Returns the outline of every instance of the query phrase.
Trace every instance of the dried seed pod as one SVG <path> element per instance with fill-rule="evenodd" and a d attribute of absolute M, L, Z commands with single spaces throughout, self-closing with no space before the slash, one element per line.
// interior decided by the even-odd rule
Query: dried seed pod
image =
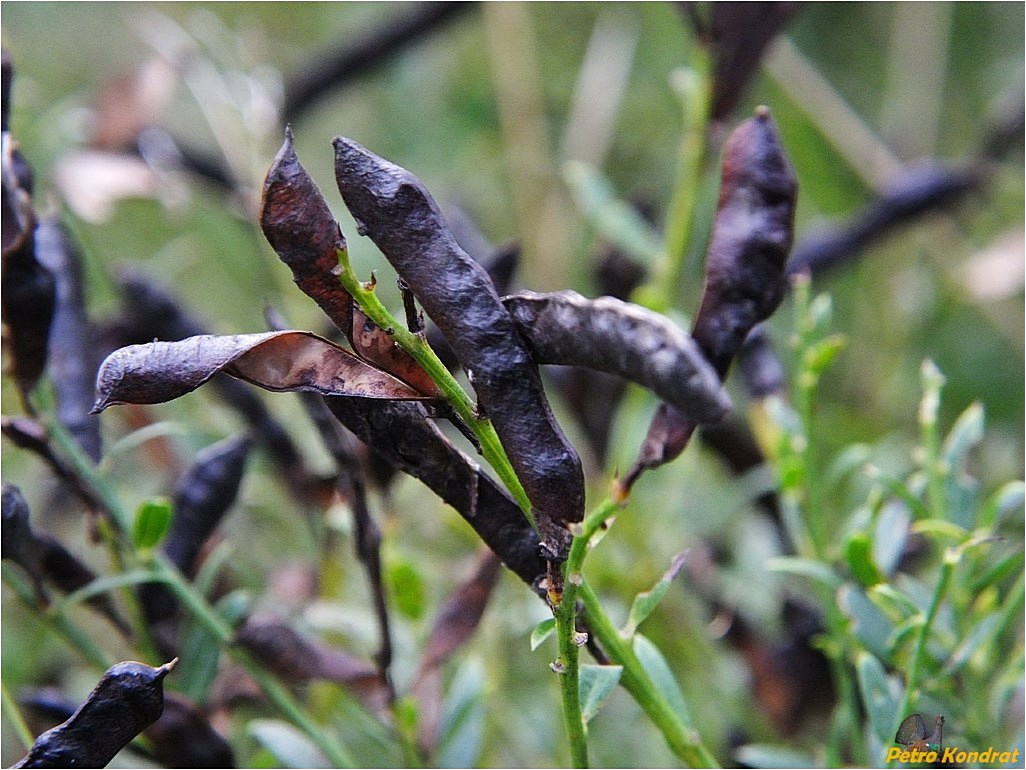
<path fill-rule="evenodd" d="M 119 324 L 119 344 L 144 343 L 157 339 L 174 341 L 207 333 L 203 324 L 181 307 L 173 296 L 140 273 L 132 271 L 122 271 L 118 277 L 124 304 L 123 323 Z M 260 443 L 274 461 L 295 497 L 305 502 L 321 497 L 322 482 L 306 465 L 298 449 L 283 425 L 274 418 L 251 387 L 230 376 L 217 375 L 212 383 L 221 398 L 246 419 Z"/>
<path fill-rule="evenodd" d="M 572 290 L 545 294 L 522 292 L 502 299 L 538 363 L 581 366 L 615 374 L 645 386 L 698 423 L 719 420 L 731 406 L 719 378 L 690 337 L 667 318 L 639 306 L 610 297 L 588 300 Z"/>
<path fill-rule="evenodd" d="M 174 519 L 162 549 L 172 562 L 183 572 L 190 574 L 199 551 L 235 500 L 242 478 L 252 441 L 248 435 L 243 434 L 222 440 L 200 451 L 190 467 L 176 485 L 173 496 Z"/>
<path fill-rule="evenodd" d="M 758 324 L 748 335 L 738 353 L 738 367 L 750 397 L 761 398 L 784 391 L 786 386 L 786 374 L 782 364 L 763 326 Z"/>
<path fill-rule="evenodd" d="M 5 326 L 11 364 L 23 402 L 44 372 L 48 351 L 48 339 L 55 302 L 55 280 L 53 274 L 39 263 L 36 257 L 34 235 L 36 224 L 30 193 L 23 185 L 27 167 L 9 133 L 3 132 L 0 153 L 0 174 L 2 181 L 2 261 L 0 277 L 3 289 L 0 299 L 0 315 Z"/>
<path fill-rule="evenodd" d="M 105 767 L 124 746 L 159 717 L 163 710 L 163 679 L 177 663 L 176 659 L 156 669 L 134 661 L 118 662 L 106 672 L 87 699 L 67 721 L 39 736 L 26 756 L 12 767 L 18 768 Z"/>
<path fill-rule="evenodd" d="M 242 477 L 252 440 L 247 434 L 225 439 L 202 450 L 176 484 L 173 499 L 174 514 L 170 530 L 161 548 L 175 566 L 186 575 L 193 574 L 196 557 L 235 500 Z M 177 647 L 176 639 L 178 628 L 178 600 L 164 583 L 149 583 L 141 586 L 139 593 L 142 609 L 163 654 L 173 654 Z"/>
<path fill-rule="evenodd" d="M 193 703 L 180 695 L 170 692 L 165 694 L 164 710 L 159 719 L 144 731 L 144 735 L 152 744 L 154 757 L 165 767 L 184 768 L 232 768 L 236 766 L 232 747 L 212 726 L 206 714 Z"/>
<path fill-rule="evenodd" d="M 707 34 L 712 49 L 713 67 L 712 101 L 709 116 L 714 120 L 724 120 L 729 118 L 752 76 L 756 71 L 763 53 L 779 32 L 789 23 L 801 6 L 795 2 L 717 2 L 709 5 L 711 17 Z"/>
<path fill-rule="evenodd" d="M 785 264 L 793 239 L 793 224 L 797 195 L 797 182 L 768 109 L 760 106 L 754 117 L 739 125 L 729 137 L 725 146 L 719 202 L 707 258 L 707 279 L 702 301 L 691 334 L 722 378 L 750 330 L 759 322 L 769 317 L 779 304 L 786 290 Z"/>
<path fill-rule="evenodd" d="M 751 330 L 777 308 L 786 290 L 785 262 L 793 239 L 793 221 L 797 195 L 797 182 L 767 107 L 759 107 L 754 117 L 739 125 L 729 137 L 725 147 L 718 207 L 707 257 L 707 279 L 701 304 L 691 335 L 722 380 L 726 376 L 731 362 Z M 625 475 L 622 485 L 626 491 L 644 470 L 675 459 L 687 444 L 696 427 L 693 421 L 669 404 L 663 402 L 657 410 L 633 468 Z"/>
<path fill-rule="evenodd" d="M 349 339 L 352 335 L 352 298 L 339 283 L 337 249 L 346 248 L 346 241 L 326 202 L 314 182 L 300 162 L 294 148 L 291 128 L 287 126 L 285 141 L 274 159 L 265 179 L 260 210 L 260 225 L 265 237 L 284 263 L 292 270 L 297 286 L 315 301 L 328 317 Z"/>
<path fill-rule="evenodd" d="M 236 335 L 201 335 L 171 342 L 155 342 L 119 348 L 104 360 L 97 375 L 97 399 L 93 411 L 100 412 L 112 405 L 131 403 L 163 403 L 191 392 L 219 373 L 226 373 L 272 391 L 310 391 L 323 394 L 393 399 L 424 399 L 423 395 L 387 373 L 374 367 L 326 339 L 305 331 L 283 331 Z"/>
<path fill-rule="evenodd" d="M 427 417 L 423 407 L 415 403 L 326 398 L 325 402 L 339 421 L 389 463 L 420 480 L 458 512 L 505 565 L 529 585 L 535 587 L 547 569 L 539 551 L 538 536 L 530 526 L 517 505 L 491 478 L 449 441 Z"/>
<path fill-rule="evenodd" d="M 57 415 L 58 419 L 94 462 L 98 462 L 102 454 L 99 419 L 89 414 L 93 399 L 93 386 L 96 364 L 85 303 L 81 257 L 67 233 L 56 219 L 45 217 L 40 221 L 35 234 L 37 260 L 54 275 L 56 282 L 56 303 L 49 337 L 50 355 L 48 364 L 50 377 L 53 383 Z"/>
<path fill-rule="evenodd" d="M 298 159 L 294 149 L 291 129 L 287 127 L 285 141 L 274 160 L 265 179 L 260 212 L 261 229 L 271 246 L 292 271 L 297 286 L 314 300 L 351 343 L 356 354 L 406 382 L 428 396 L 438 396 L 438 390 L 432 379 L 407 352 L 397 346 L 391 336 L 368 320 L 339 281 L 338 250 L 346 248 L 346 240 L 318 188 Z"/>
<path fill-rule="evenodd" d="M 540 376 L 485 270 L 458 245 L 434 201 L 421 182 L 409 172 L 382 159 L 351 140 L 339 137 L 334 140 L 336 182 L 362 233 L 372 239 L 420 301 L 428 316 L 438 325 L 473 384 L 481 411 L 490 419 L 530 500 L 547 556 L 555 561 L 565 558 L 571 537 L 566 526 L 583 518 L 584 484 L 580 459 L 554 419 L 542 389 Z"/>
<path fill-rule="evenodd" d="M 9 559 L 23 568 L 32 580 L 39 602 L 45 606 L 49 600 L 44 587 L 44 580 L 51 583 L 64 593 L 70 593 L 91 583 L 97 576 L 61 543 L 48 533 L 35 531 L 31 526 L 29 505 L 18 487 L 5 482 L 3 486 L 2 499 L 3 526 L 2 531 L 2 559 Z M 107 617 L 119 630 L 128 635 L 131 629 L 107 595 L 98 595 L 88 600 L 87 604 Z"/>

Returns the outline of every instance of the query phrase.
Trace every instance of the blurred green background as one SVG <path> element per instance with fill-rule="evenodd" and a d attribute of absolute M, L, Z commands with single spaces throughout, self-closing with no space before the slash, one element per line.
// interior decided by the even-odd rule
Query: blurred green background
<path fill-rule="evenodd" d="M 263 331 L 265 305 L 279 309 L 296 328 L 323 329 L 323 320 L 261 238 L 254 217 L 264 174 L 282 140 L 281 98 L 286 84 L 325 51 L 343 48 L 414 8 L 406 3 L 3 3 L 3 44 L 15 65 L 11 130 L 35 172 L 37 206 L 59 206 L 85 254 L 90 313 L 97 319 L 118 312 L 111 271 L 133 264 L 172 290 L 217 333 Z M 388 266 L 357 231 L 334 187 L 330 138 L 341 133 L 417 174 L 439 200 L 461 206 L 493 244 L 519 239 L 525 252 L 515 285 L 536 290 L 571 288 L 594 296 L 593 255 L 599 239 L 564 187 L 564 161 L 583 158 L 601 168 L 621 197 L 651 205 L 659 227 L 670 196 L 681 133 L 681 107 L 672 74 L 697 60 L 691 28 L 677 6 L 668 3 L 490 3 L 469 6 L 438 30 L 330 93 L 292 120 L 297 150 L 341 223 L 361 273 L 377 268 L 385 296 L 395 299 Z M 834 297 L 836 328 L 849 344 L 822 384 L 815 428 L 826 455 L 855 441 L 872 445 L 874 462 L 901 476 L 915 439 L 920 363 L 931 357 L 947 378 L 942 414 L 946 424 L 975 400 L 984 404 L 989 425 L 974 468 L 986 490 L 1023 473 L 1023 161 L 1021 137 L 991 169 L 986 187 L 947 213 L 934 213 L 880 241 L 859 260 L 813 283 Z M 959 161 L 978 157 L 993 122 L 1022 110 L 1024 6 L 1020 3 L 807 3 L 746 91 L 734 122 L 769 104 L 800 179 L 797 237 L 856 212 L 902 164 L 925 158 Z M 762 568 L 764 534 L 751 514 L 752 490 L 729 479 L 716 461 L 694 445 L 684 457 L 642 481 L 613 533 L 589 562 L 612 612 L 659 577 L 674 553 L 703 537 L 727 541 L 733 553 L 735 599 L 757 617 L 773 617 L 776 589 Z M 488 704 L 480 753 L 450 759 L 493 766 L 539 766 L 564 762 L 557 692 L 543 651 L 530 653 L 527 636 L 546 609 L 507 577 L 473 642 L 447 672 Z M 239 184 L 231 194 L 171 171 L 158 176 L 155 190 L 114 202 L 107 212 L 88 207 L 103 192 L 98 177 L 81 190 L 62 181 L 99 125 L 117 114 L 96 109 L 100 94 L 119 78 L 136 76 L 151 63 L 151 94 L 168 90 L 154 116 L 177 141 L 228 167 Z M 417 610 L 398 623 L 396 682 L 406 683 L 438 603 L 471 566 L 475 541 L 459 519 L 408 479 L 377 505 L 386 533 L 386 564 L 424 591 Z M 708 741 L 722 747 L 733 724 L 765 737 L 771 730 L 748 699 L 745 672 L 735 654 L 707 638 L 703 604 L 685 588 L 672 593 L 646 630 L 672 661 Z M 322 547 L 257 456 L 225 530 L 236 546 L 232 579 L 260 596 L 268 572 L 293 560 L 309 561 Z M 4 594 L 3 670 L 8 690 L 49 680 L 87 691 L 92 673 L 66 673 L 75 659 Z M 322 626 L 357 650 L 373 651 L 373 626 L 360 570 L 344 541 L 332 571 L 322 575 Z M 622 692 L 592 726 L 595 765 L 659 766 L 674 760 Z M 184 457 L 241 427 L 208 393 L 152 409 Z M 612 472 L 631 464 L 655 401 L 633 390 L 615 421 L 611 454 L 604 467 L 589 467 L 590 498 L 601 499 Z M 3 476 L 23 487 L 41 521 L 90 554 L 79 525 L 50 508 L 51 485 L 41 465 L 4 446 Z M 140 453 L 124 451 L 104 467 L 131 505 L 170 484 Z M 292 396 L 267 396 L 264 402 L 296 432 L 313 463 L 327 471 L 327 461 Z M 701 264 L 690 259 L 677 311 L 691 313 L 701 289 Z M 108 448 L 132 429 L 115 409 L 102 418 Z M 402 760 L 368 740 L 361 755 L 368 764 L 392 765 Z M 770 327 L 776 346 L 785 351 L 790 318 L 786 302 Z M 711 217 L 716 187 L 701 190 L 700 219 Z M 4 413 L 20 410 L 11 383 L 4 383 Z M 179 56 L 179 72 L 159 68 L 160 55 Z M 5 733 L 3 762 L 18 758 Z M 585 75 L 597 79 L 597 91 L 584 90 Z M 814 728 L 795 742 L 816 744 Z M 338 695 L 323 693 L 328 712 Z"/>

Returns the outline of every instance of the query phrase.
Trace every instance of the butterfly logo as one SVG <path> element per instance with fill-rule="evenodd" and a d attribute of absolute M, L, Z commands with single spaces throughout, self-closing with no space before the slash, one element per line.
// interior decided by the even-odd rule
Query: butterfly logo
<path fill-rule="evenodd" d="M 903 720 L 895 736 L 895 742 L 914 751 L 940 751 L 942 744 L 943 725 L 945 721 L 942 715 L 937 716 L 932 734 L 927 737 L 927 730 L 926 723 L 921 714 L 913 713 Z"/>

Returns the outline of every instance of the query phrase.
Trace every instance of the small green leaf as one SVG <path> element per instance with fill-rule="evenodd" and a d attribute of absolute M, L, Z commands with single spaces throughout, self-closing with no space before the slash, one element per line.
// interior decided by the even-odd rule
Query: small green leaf
<path fill-rule="evenodd" d="M 619 682 L 623 667 L 618 665 L 598 665 L 584 664 L 579 667 L 579 688 L 583 722 L 587 724 L 598 712 Z"/>
<path fill-rule="evenodd" d="M 686 558 L 686 551 L 677 554 L 673 559 L 669 568 L 649 591 L 640 593 L 634 598 L 627 622 L 621 634 L 626 638 L 633 636 L 640 624 L 648 617 L 665 595 L 669 588 L 672 581 L 680 571 Z"/>
<path fill-rule="evenodd" d="M 979 526 L 986 529 L 996 528 L 1008 513 L 1023 506 L 1026 495 L 1026 484 L 1020 481 L 1012 481 L 999 488 L 987 501 L 980 512 L 979 519 Z"/>
<path fill-rule="evenodd" d="M 991 614 L 986 616 L 977 624 L 973 627 L 966 638 L 953 653 L 943 669 L 944 675 L 951 675 L 962 668 L 984 643 L 988 642 L 1000 623 L 1001 619 L 997 614 Z"/>
<path fill-rule="evenodd" d="M 817 378 L 830 367 L 847 343 L 844 335 L 836 334 L 827 337 L 810 346 L 803 352 L 802 361 L 803 369 Z"/>
<path fill-rule="evenodd" d="M 656 688 L 671 708 L 681 716 L 681 721 L 687 724 L 691 722 L 685 699 L 678 683 L 660 650 L 646 637 L 639 633 L 634 635 L 633 644 L 634 651 L 642 666 L 648 674 Z"/>
<path fill-rule="evenodd" d="M 852 631 L 865 648 L 882 659 L 887 659 L 889 654 L 888 640 L 893 632 L 893 625 L 881 609 L 874 604 L 859 587 L 849 583 L 842 587 L 838 594 L 838 604 L 841 610 L 852 621 Z"/>
<path fill-rule="evenodd" d="M 985 423 L 984 409 L 981 403 L 975 401 L 958 417 L 944 441 L 942 455 L 950 468 L 958 468 L 963 462 L 970 449 L 977 445 L 983 439 Z"/>
<path fill-rule="evenodd" d="M 882 505 L 876 524 L 874 532 L 872 556 L 875 563 L 884 575 L 892 575 L 897 568 L 906 545 L 911 519 L 908 508 L 903 502 L 896 500 L 889 500 Z"/>
<path fill-rule="evenodd" d="M 425 608 L 426 594 L 423 578 L 415 568 L 407 562 L 400 562 L 389 565 L 386 574 L 386 581 L 397 609 L 408 618 L 415 620 L 422 616 Z"/>
<path fill-rule="evenodd" d="M 857 677 L 862 698 L 873 734 L 884 744 L 888 743 L 893 732 L 896 714 L 901 696 L 901 685 L 895 680 L 887 676 L 884 666 L 875 656 L 865 652 L 860 652 L 856 661 Z"/>
<path fill-rule="evenodd" d="M 845 549 L 845 556 L 854 577 L 864 586 L 869 587 L 883 582 L 884 578 L 879 569 L 873 561 L 872 552 L 872 544 L 868 535 L 863 532 L 856 532 L 848 539 Z"/>
<path fill-rule="evenodd" d="M 132 534 L 133 543 L 138 550 L 147 550 L 156 547 L 163 539 L 169 530 L 172 518 L 172 505 L 169 499 L 162 497 L 157 497 L 142 502 L 136 512 Z"/>
<path fill-rule="evenodd" d="M 550 617 L 543 620 L 535 627 L 531 634 L 530 641 L 531 650 L 534 651 L 548 638 L 555 632 L 555 618 Z"/>
<path fill-rule="evenodd" d="M 292 725 L 280 720 L 259 718 L 250 720 L 246 730 L 286 768 L 327 768 L 333 766 L 309 738 Z"/>

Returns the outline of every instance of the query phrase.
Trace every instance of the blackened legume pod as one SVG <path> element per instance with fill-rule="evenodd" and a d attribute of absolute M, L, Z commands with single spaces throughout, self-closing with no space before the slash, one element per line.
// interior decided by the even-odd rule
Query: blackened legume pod
<path fill-rule="evenodd" d="M 536 587 L 546 571 L 546 565 L 539 552 L 538 537 L 510 496 L 487 474 L 450 442 L 428 418 L 422 404 L 407 402 L 327 397 L 324 401 L 338 420 L 389 464 L 417 478 L 457 511 L 508 568 L 530 586 Z"/>
<path fill-rule="evenodd" d="M 18 768 L 48 768 L 71 767 L 104 768 L 124 746 L 143 730 L 159 718 L 163 710 L 163 679 L 175 665 L 177 659 L 156 669 L 134 661 L 120 662 L 109 668 L 87 699 L 67 721 L 39 736 L 26 756 L 12 767 Z"/>
<path fill-rule="evenodd" d="M 642 307 L 610 297 L 588 300 L 573 290 L 545 294 L 522 292 L 502 299 L 538 363 L 581 366 L 618 375 L 649 388 L 697 422 L 709 422 L 719 420 L 730 406 L 718 376 L 687 334 L 665 317 Z"/>
<path fill-rule="evenodd" d="M 351 140 L 339 137 L 334 140 L 336 180 L 345 203 L 357 221 L 360 233 L 371 238 L 418 298 L 426 312 L 443 333 L 472 382 L 481 409 L 493 425 L 530 500 L 548 559 L 562 560 L 568 551 L 570 535 L 566 525 L 583 519 L 584 487 L 581 460 L 553 417 L 542 388 L 539 373 L 484 268 L 459 246 L 430 194 L 411 172 L 385 161 Z"/>
<path fill-rule="evenodd" d="M 707 258 L 707 278 L 702 302 L 691 334 L 722 378 L 751 328 L 770 316 L 780 303 L 786 288 L 785 265 L 793 238 L 793 224 L 797 195 L 797 182 L 768 109 L 760 106 L 754 117 L 739 125 L 728 138 L 724 154 L 719 202 Z"/>

